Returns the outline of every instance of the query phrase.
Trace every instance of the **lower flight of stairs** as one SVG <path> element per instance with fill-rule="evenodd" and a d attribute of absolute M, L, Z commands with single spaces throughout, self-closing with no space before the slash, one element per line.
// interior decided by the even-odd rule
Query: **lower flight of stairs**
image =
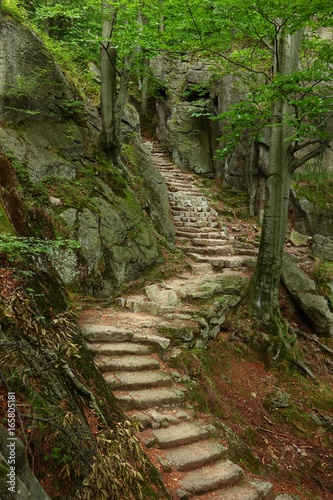
<path fill-rule="evenodd" d="M 170 368 L 161 357 L 169 345 L 170 340 L 153 334 L 143 336 L 127 329 L 104 325 L 91 325 L 84 328 L 86 338 L 89 347 L 95 356 L 95 362 L 101 371 L 113 394 L 129 418 L 140 423 L 141 427 L 138 437 L 144 449 L 154 450 L 153 460 L 160 471 L 173 499 L 196 499 L 206 500 L 221 499 L 240 500 L 271 499 L 275 498 L 271 484 L 263 481 L 247 477 L 239 466 L 228 459 L 228 450 L 218 439 L 216 429 L 211 425 L 194 418 L 193 413 L 186 403 L 186 385 L 180 373 Z"/>

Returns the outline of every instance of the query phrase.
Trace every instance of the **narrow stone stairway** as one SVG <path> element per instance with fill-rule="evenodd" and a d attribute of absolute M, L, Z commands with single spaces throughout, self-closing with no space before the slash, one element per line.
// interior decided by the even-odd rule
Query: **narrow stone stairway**
<path fill-rule="evenodd" d="M 225 500 L 288 499 L 288 495 L 276 496 L 270 483 L 246 475 L 240 467 L 228 459 L 228 450 L 221 440 L 208 415 L 196 415 L 186 400 L 188 381 L 182 373 L 170 367 L 168 360 L 181 347 L 202 347 L 219 333 L 227 312 L 241 300 L 242 291 L 249 278 L 245 270 L 247 263 L 253 260 L 256 250 L 255 244 L 247 242 L 239 248 L 234 237 L 228 237 L 226 231 L 217 214 L 209 205 L 208 200 L 194 182 L 194 174 L 181 171 L 172 163 L 167 152 L 155 143 L 146 143 L 150 148 L 155 166 L 160 170 L 167 184 L 176 232 L 176 243 L 189 257 L 190 271 L 182 276 L 147 286 L 136 294 L 120 297 L 115 305 L 102 311 L 95 308 L 93 317 L 85 318 L 83 313 L 80 323 L 83 328 L 88 345 L 95 357 L 95 361 L 111 390 L 129 419 L 140 424 L 138 439 L 159 471 L 172 499 Z"/>
<path fill-rule="evenodd" d="M 229 460 L 227 448 L 217 440 L 215 428 L 211 425 L 194 418 L 192 411 L 186 404 L 186 390 L 180 373 L 170 369 L 168 365 L 162 361 L 163 354 L 169 346 L 170 340 L 161 336 L 134 333 L 133 329 L 127 329 L 104 325 L 89 325 L 84 328 L 89 347 L 95 355 L 95 361 L 116 398 L 129 418 L 140 423 L 142 429 L 138 436 L 143 447 L 154 451 L 153 456 L 155 464 L 159 469 L 173 499 L 199 498 L 203 500 L 223 499 L 238 500 L 275 499 L 271 484 L 255 479 L 246 478 L 241 468 Z"/>
<path fill-rule="evenodd" d="M 151 142 L 144 142 L 150 150 L 154 164 L 164 178 L 168 188 L 169 200 L 172 212 L 172 216 L 175 227 L 176 244 L 196 262 L 210 264 L 213 270 L 220 270 L 226 268 L 240 268 L 247 264 L 250 256 L 255 256 L 257 252 L 256 242 L 239 242 L 232 236 L 227 236 L 227 230 L 215 210 L 210 206 L 209 201 L 196 184 L 198 180 L 196 174 L 182 171 L 171 161 L 169 152 L 157 143 Z"/>

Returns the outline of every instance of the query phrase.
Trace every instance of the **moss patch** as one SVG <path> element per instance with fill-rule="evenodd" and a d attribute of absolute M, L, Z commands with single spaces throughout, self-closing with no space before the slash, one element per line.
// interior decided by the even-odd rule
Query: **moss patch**
<path fill-rule="evenodd" d="M 4 233 L 15 234 L 15 232 L 9 220 L 3 207 L 0 202 L 0 233 Z"/>

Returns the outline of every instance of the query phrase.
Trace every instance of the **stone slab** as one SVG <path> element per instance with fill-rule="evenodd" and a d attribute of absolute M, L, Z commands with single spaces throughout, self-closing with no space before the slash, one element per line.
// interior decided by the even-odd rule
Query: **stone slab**
<path fill-rule="evenodd" d="M 104 377 L 109 386 L 113 389 L 121 389 L 121 390 L 138 388 L 157 387 L 171 385 L 172 381 L 171 377 L 167 373 L 160 371 L 150 371 L 128 372 L 122 371 L 124 372 L 117 372 L 109 373 Z"/>
<path fill-rule="evenodd" d="M 153 434 L 156 438 L 158 443 L 161 448 L 171 448 L 184 445 L 189 444 L 202 439 L 206 439 L 212 435 L 213 431 L 212 426 L 205 426 L 199 425 L 193 422 L 185 422 L 178 425 L 171 426 L 165 429 L 160 429 L 153 432 Z"/>
<path fill-rule="evenodd" d="M 93 342 L 102 342 L 106 341 L 119 342 L 124 342 L 130 340 L 133 334 L 131 330 L 110 326 L 95 324 L 97 325 L 88 325 L 83 328 L 84 335 L 87 340 Z"/>
<path fill-rule="evenodd" d="M 234 484 L 242 478 L 244 472 L 237 465 L 228 460 L 215 463 L 202 468 L 203 469 L 189 472 L 184 479 L 180 481 L 181 487 L 192 494 L 197 495 L 220 488 L 221 486 Z"/>
<path fill-rule="evenodd" d="M 184 392 L 178 389 L 164 388 L 154 388 L 152 389 L 148 389 L 133 391 L 129 391 L 126 393 L 114 391 L 114 395 L 121 405 L 125 410 L 142 409 L 164 405 L 173 405 L 181 402 L 184 398 Z"/>
<path fill-rule="evenodd" d="M 204 440 L 166 451 L 165 456 L 168 461 L 179 471 L 188 470 L 203 466 L 220 458 L 225 458 L 228 449 L 213 440 Z"/>
<path fill-rule="evenodd" d="M 152 351 L 151 346 L 145 344 L 133 343 L 129 343 L 120 342 L 116 343 L 92 343 L 88 345 L 89 349 L 96 353 L 104 355 L 111 355 L 115 356 L 128 355 L 137 355 L 148 354 Z"/>
<path fill-rule="evenodd" d="M 159 361 L 153 357 L 147 356 L 128 356 L 114 357 L 100 355 L 95 358 L 95 362 L 99 368 L 102 372 L 109 371 L 137 371 L 156 368 L 160 366 Z"/>

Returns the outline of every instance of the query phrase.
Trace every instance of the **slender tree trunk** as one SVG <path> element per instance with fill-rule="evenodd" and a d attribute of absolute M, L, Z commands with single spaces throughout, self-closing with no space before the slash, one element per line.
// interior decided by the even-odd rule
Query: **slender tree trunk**
<path fill-rule="evenodd" d="M 102 127 L 102 147 L 109 158 L 119 167 L 123 167 L 121 159 L 121 130 L 122 120 L 126 103 L 130 78 L 130 71 L 132 63 L 138 52 L 138 48 L 134 48 L 129 56 L 125 56 L 121 69 L 117 69 L 117 51 L 112 45 L 112 36 L 116 21 L 116 11 L 113 1 L 109 0 L 102 1 L 103 14 L 102 33 L 101 56 L 101 105 Z"/>
<path fill-rule="evenodd" d="M 282 263 L 285 236 L 287 224 L 291 181 L 293 170 L 292 142 L 287 138 L 292 136 L 293 129 L 290 125 L 281 122 L 293 114 L 293 109 L 287 102 L 275 102 L 273 106 L 274 119 L 282 124 L 272 127 L 270 140 L 269 161 L 265 195 L 265 206 L 261 239 L 258 258 L 252 284 L 252 307 L 257 317 L 264 321 L 273 325 L 279 324 L 280 314 L 278 299 L 278 293 Z M 286 36 L 278 40 L 277 44 L 276 57 L 274 68 L 275 74 L 279 73 L 286 75 L 292 73 L 298 69 L 301 43 L 303 32 L 299 31 L 295 34 Z"/>
<path fill-rule="evenodd" d="M 115 107 L 117 95 L 117 66 L 116 49 L 112 47 L 111 42 L 115 21 L 115 11 L 112 4 L 106 1 L 102 3 L 103 14 L 102 31 L 101 58 L 101 106 L 102 128 L 102 139 L 101 137 L 102 146 L 108 157 L 117 161 L 120 149 L 120 144 L 115 119 Z"/>
<path fill-rule="evenodd" d="M 145 55 L 145 51 L 143 51 L 143 72 L 142 76 L 141 97 L 141 115 L 144 116 L 147 114 L 148 92 L 148 81 L 149 75 L 150 59 Z"/>

